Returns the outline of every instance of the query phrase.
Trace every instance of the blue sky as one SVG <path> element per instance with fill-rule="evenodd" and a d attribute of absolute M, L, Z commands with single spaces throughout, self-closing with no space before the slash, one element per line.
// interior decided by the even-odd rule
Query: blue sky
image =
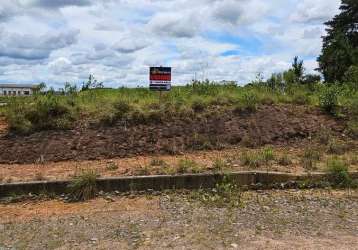
<path fill-rule="evenodd" d="M 0 83 L 31 83 L 44 82 L 55 87 L 61 87 L 65 81 L 80 84 L 90 73 L 110 87 L 148 85 L 148 66 L 166 65 L 173 67 L 173 84 L 185 84 L 195 76 L 199 79 L 224 80 L 234 80 L 242 84 L 249 82 L 260 72 L 267 78 L 271 73 L 287 70 L 294 56 L 299 56 L 305 60 L 306 72 L 312 72 L 317 66 L 316 59 L 321 49 L 321 36 L 325 34 L 323 23 L 338 13 L 339 0 L 166 0 L 0 0 Z"/>

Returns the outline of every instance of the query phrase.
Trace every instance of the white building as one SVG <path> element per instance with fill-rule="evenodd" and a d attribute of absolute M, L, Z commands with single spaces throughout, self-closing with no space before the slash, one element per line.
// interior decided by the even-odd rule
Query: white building
<path fill-rule="evenodd" d="M 24 84 L 0 84 L 0 96 L 29 96 L 33 94 L 37 86 L 38 85 Z"/>

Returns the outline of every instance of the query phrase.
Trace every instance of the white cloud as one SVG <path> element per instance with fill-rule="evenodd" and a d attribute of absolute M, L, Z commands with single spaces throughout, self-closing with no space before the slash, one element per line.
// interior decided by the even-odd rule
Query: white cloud
<path fill-rule="evenodd" d="M 256 73 L 263 72 L 265 76 L 289 68 L 292 58 L 296 55 L 307 59 L 305 65 L 309 73 L 317 66 L 315 60 L 321 49 L 321 37 L 324 33 L 323 22 L 337 14 L 339 0 L 288 0 L 161 0 L 110 0 L 104 1 L 82 0 L 1 0 L 0 9 L 0 82 L 34 82 L 43 81 L 58 87 L 66 81 L 81 83 L 91 72 L 107 85 L 116 87 L 123 83 L 129 86 L 143 85 L 148 83 L 148 67 L 156 65 L 173 65 L 174 83 L 184 84 L 195 76 L 200 79 L 227 80 L 237 80 L 241 83 L 246 83 L 255 77 Z"/>
<path fill-rule="evenodd" d="M 309 23 L 313 22 L 318 23 L 322 23 L 326 21 L 336 14 L 338 13 L 338 9 L 341 1 L 339 0 L 302 0 L 298 5 L 296 11 L 290 16 L 290 20 L 305 23 Z"/>

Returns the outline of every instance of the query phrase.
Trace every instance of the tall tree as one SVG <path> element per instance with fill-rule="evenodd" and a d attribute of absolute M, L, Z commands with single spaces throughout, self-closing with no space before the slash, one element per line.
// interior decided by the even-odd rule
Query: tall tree
<path fill-rule="evenodd" d="M 303 60 L 299 60 L 298 56 L 294 57 L 294 60 L 292 64 L 292 69 L 295 75 L 296 81 L 296 82 L 301 83 L 304 75 L 304 69 L 305 71 L 303 64 Z"/>
<path fill-rule="evenodd" d="M 353 65 L 358 65 L 358 0 L 342 0 L 342 3 L 340 7 L 341 12 L 331 20 L 325 23 L 326 27 L 327 35 L 323 37 L 323 46 L 321 54 L 318 58 L 320 72 L 323 73 L 326 82 L 341 81 L 346 71 Z"/>

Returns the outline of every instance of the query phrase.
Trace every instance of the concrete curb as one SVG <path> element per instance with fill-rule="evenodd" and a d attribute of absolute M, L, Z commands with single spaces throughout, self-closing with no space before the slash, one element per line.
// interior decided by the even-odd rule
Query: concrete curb
<path fill-rule="evenodd" d="M 151 176 L 118 177 L 104 178 L 97 179 L 97 188 L 106 192 L 117 191 L 121 192 L 134 191 L 156 190 L 157 191 L 169 189 L 188 189 L 213 188 L 219 182 L 225 178 L 229 178 L 240 186 L 254 187 L 259 185 L 261 187 L 268 187 L 283 183 L 293 182 L 309 180 L 314 181 L 322 181 L 327 179 L 328 174 L 324 173 L 300 174 L 302 175 L 276 172 L 258 172 L 249 171 L 245 172 L 236 172 L 221 174 L 195 174 L 173 175 Z M 59 194 L 65 193 L 70 180 L 62 181 L 41 181 L 21 183 L 0 184 L 0 197 L 16 194 L 29 194 L 27 193 L 38 194 L 44 192 Z M 349 173 L 353 179 L 358 179 L 358 172 Z"/>

